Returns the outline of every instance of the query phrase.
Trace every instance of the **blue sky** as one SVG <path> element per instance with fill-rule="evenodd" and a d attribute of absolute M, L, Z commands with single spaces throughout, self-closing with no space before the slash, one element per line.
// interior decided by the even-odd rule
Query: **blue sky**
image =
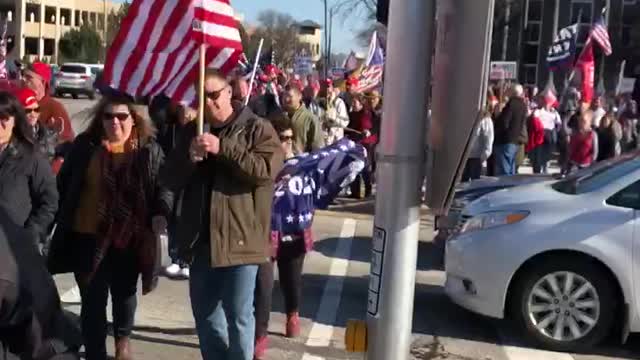
<path fill-rule="evenodd" d="M 308 19 L 312 20 L 324 26 L 324 6 L 322 0 L 231 0 L 231 3 L 234 8 L 245 15 L 245 20 L 250 23 L 255 23 L 258 13 L 263 10 L 272 9 L 280 12 L 287 13 L 300 21 Z M 340 52 L 347 53 L 353 48 L 357 51 L 363 50 L 355 43 L 354 34 L 358 28 L 362 27 L 363 19 L 358 18 L 350 20 L 348 25 L 336 16 L 333 22 L 333 35 L 332 52 Z M 330 5 L 336 1 L 329 0 Z"/>

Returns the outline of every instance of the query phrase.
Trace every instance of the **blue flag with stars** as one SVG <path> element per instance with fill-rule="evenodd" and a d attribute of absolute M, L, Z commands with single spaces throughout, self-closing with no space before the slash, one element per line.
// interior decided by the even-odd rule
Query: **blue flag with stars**
<path fill-rule="evenodd" d="M 367 154 L 363 146 L 345 138 L 332 145 L 310 153 L 305 153 L 288 160 L 278 176 L 275 187 L 272 211 L 272 230 L 282 235 L 298 234 L 311 227 L 315 209 L 325 209 L 331 203 L 341 190 L 352 182 L 365 166 Z"/>

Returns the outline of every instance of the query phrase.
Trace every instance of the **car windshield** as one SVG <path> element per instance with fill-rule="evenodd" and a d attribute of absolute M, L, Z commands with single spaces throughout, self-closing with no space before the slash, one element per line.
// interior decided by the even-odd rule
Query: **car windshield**
<path fill-rule="evenodd" d="M 80 74 L 84 74 L 87 72 L 86 71 L 85 67 L 77 65 L 63 65 L 60 69 L 61 72 L 70 73 Z"/>
<path fill-rule="evenodd" d="M 564 179 L 558 181 L 552 184 L 552 188 L 557 191 L 565 194 L 574 195 L 586 193 L 597 190 L 614 180 L 624 176 L 636 170 L 640 169 L 640 152 L 634 152 L 609 160 L 600 162 L 588 168 L 583 169 L 571 174 Z"/>

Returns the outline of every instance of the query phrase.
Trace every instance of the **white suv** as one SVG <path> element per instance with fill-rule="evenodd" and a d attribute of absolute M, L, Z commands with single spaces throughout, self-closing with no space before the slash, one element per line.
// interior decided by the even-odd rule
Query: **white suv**
<path fill-rule="evenodd" d="M 95 66 L 81 63 L 65 63 L 60 68 L 55 79 L 55 95 L 62 98 L 65 94 L 70 94 L 75 100 L 81 95 L 85 95 L 94 100 L 95 96 L 94 82 L 97 74 Z"/>

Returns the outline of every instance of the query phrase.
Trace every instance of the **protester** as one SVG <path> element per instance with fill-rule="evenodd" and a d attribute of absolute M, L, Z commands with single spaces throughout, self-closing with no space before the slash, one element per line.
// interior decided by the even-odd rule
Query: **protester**
<path fill-rule="evenodd" d="M 349 115 L 350 119 L 347 134 L 348 138 L 364 146 L 368 154 L 372 153 L 377 140 L 377 136 L 371 132 L 373 128 L 372 115 L 371 111 L 365 107 L 363 97 L 357 94 L 352 97 L 352 110 Z M 351 197 L 358 199 L 362 199 L 361 189 L 362 181 L 365 189 L 364 197 L 367 198 L 372 195 L 371 168 L 371 163 L 369 162 L 358 176 L 351 184 Z"/>
<path fill-rule="evenodd" d="M 39 62 L 35 62 L 26 69 L 23 74 L 23 81 L 25 86 L 30 88 L 35 92 L 41 110 L 39 119 L 40 123 L 60 133 L 59 139 L 59 143 L 72 142 L 75 135 L 71 123 L 69 115 L 62 104 L 50 96 L 50 84 L 52 76 L 52 71 L 49 65 Z"/>
<path fill-rule="evenodd" d="M 0 360 L 80 360 L 77 353 L 81 343 L 81 336 L 71 321 L 63 312 L 54 280 L 47 270 L 42 256 L 30 242 L 29 235 L 20 225 L 13 222 L 4 210 L 0 208 Z"/>
<path fill-rule="evenodd" d="M 299 89 L 294 86 L 288 86 L 285 91 L 284 96 L 284 107 L 292 121 L 294 132 L 294 145 L 297 152 L 308 152 L 319 149 L 323 146 L 322 136 L 319 124 L 306 107 L 302 101 L 302 94 Z"/>
<path fill-rule="evenodd" d="M 81 321 L 87 360 L 106 359 L 107 320 L 106 315 L 107 298 L 110 292 L 113 306 L 113 329 L 117 359 L 131 359 L 130 339 L 137 303 L 136 297 L 138 278 L 142 277 L 143 295 L 155 289 L 159 267 L 159 252 L 158 235 L 166 232 L 173 201 L 171 193 L 159 185 L 158 174 L 164 160 L 162 149 L 154 140 L 155 129 L 150 120 L 145 117 L 143 108 L 134 104 L 129 97 L 104 97 L 95 108 L 93 118 L 87 130 L 76 139 L 58 177 L 61 199 L 61 207 L 58 217 L 58 227 L 50 248 L 49 265 L 52 273 L 74 272 L 82 297 Z"/>
<path fill-rule="evenodd" d="M 548 173 L 548 164 L 550 160 L 557 143 L 557 129 L 563 124 L 559 114 L 556 110 L 557 100 L 554 94 L 548 93 L 542 98 L 543 107 L 537 110 L 536 114 L 542 124 L 543 132 L 543 142 L 537 152 L 536 160 L 534 163 L 534 173 Z"/>
<path fill-rule="evenodd" d="M 310 86 L 306 86 L 303 90 L 303 101 L 308 110 L 314 115 L 316 121 L 320 121 L 322 119 L 324 112 L 318 103 L 317 98 L 318 93 L 314 87 Z"/>
<path fill-rule="evenodd" d="M 495 122 L 495 149 L 496 175 L 514 175 L 516 172 L 516 157 L 520 143 L 526 143 L 527 135 L 522 140 L 523 130 L 526 125 L 527 109 L 523 96 L 524 90 L 522 86 L 518 84 L 513 87 L 511 97 Z"/>
<path fill-rule="evenodd" d="M 277 254 L 272 254 L 268 262 L 259 265 L 254 296 L 255 316 L 256 322 L 254 359 L 259 360 L 263 359 L 266 353 L 268 346 L 268 331 L 271 307 L 274 276 L 274 271 L 273 262 Z M 290 119 L 283 114 L 277 118 L 274 118 L 271 122 L 279 136 L 281 147 L 285 155 L 283 159 L 287 160 L 295 156 L 293 144 L 293 127 Z M 286 336 L 291 337 L 299 333 L 299 319 L 297 317 L 288 316 L 287 321 L 287 329 Z M 281 287 L 286 286 L 282 281 L 287 279 L 285 273 L 285 277 L 280 276 L 280 283 Z M 283 271 L 279 262 L 279 272 Z M 283 289 L 283 294 L 288 295 Z"/>
<path fill-rule="evenodd" d="M 482 112 L 478 123 L 474 129 L 471 141 L 471 147 L 469 151 L 469 155 L 462 177 L 461 181 L 466 182 L 472 180 L 479 179 L 481 176 L 483 163 L 488 159 L 492 152 L 494 136 L 493 122 L 488 108 Z"/>
<path fill-rule="evenodd" d="M 545 132 L 544 125 L 541 119 L 540 113 L 540 109 L 533 112 L 529 117 L 527 121 L 528 133 L 528 140 L 525 151 L 528 154 L 532 164 L 534 174 L 541 174 L 546 165 L 545 159 L 546 159 L 544 152 Z"/>
<path fill-rule="evenodd" d="M 375 176 L 377 167 L 376 154 L 376 150 L 378 143 L 380 140 L 381 123 L 382 119 L 382 104 L 380 92 L 377 90 L 373 90 L 365 94 L 366 106 L 371 113 L 372 117 L 372 128 L 371 133 L 377 137 L 376 142 L 372 148 L 369 154 L 369 160 L 371 164 L 371 175 L 372 183 L 375 183 Z"/>
<path fill-rule="evenodd" d="M 40 245 L 44 239 L 58 209 L 58 195 L 55 178 L 47 159 L 39 152 L 32 136 L 33 131 L 28 122 L 24 109 L 14 95 L 0 91 L 0 206 L 5 210 L 12 221 L 24 227 L 31 238 L 33 244 Z"/>
<path fill-rule="evenodd" d="M 51 164 L 54 174 L 57 174 L 63 161 L 64 148 L 66 145 L 59 146 L 58 141 L 59 133 L 52 129 L 41 125 L 39 121 L 40 109 L 35 93 L 30 88 L 23 88 L 17 92 L 16 96 L 25 110 L 27 120 L 32 130 L 32 134 L 34 141 L 38 148 L 41 154 L 45 155 Z"/>
<path fill-rule="evenodd" d="M 622 137 L 622 129 L 618 121 L 617 121 L 614 113 L 609 112 L 601 119 L 600 126 L 597 130 L 599 148 L 598 149 L 598 161 L 601 161 L 613 158 L 621 154 L 621 148 L 620 141 Z"/>
<path fill-rule="evenodd" d="M 333 87 L 333 83 L 330 79 L 326 79 L 324 85 L 323 92 L 325 95 L 325 115 L 322 122 L 322 126 L 326 145 L 332 145 L 344 137 L 344 129 L 349 125 L 349 115 L 348 110 L 343 100 L 339 96 L 339 90 Z"/>
<path fill-rule="evenodd" d="M 206 97 L 205 112 L 208 127 L 204 135 L 196 136 L 196 123 L 189 123 L 182 132 L 177 148 L 170 155 L 161 178 L 175 192 L 182 192 L 180 215 L 176 220 L 176 224 L 181 258 L 191 263 L 190 295 L 202 356 L 206 360 L 220 359 L 237 360 L 252 360 L 254 349 L 255 321 L 253 310 L 254 290 L 258 265 L 266 262 L 269 255 L 268 237 L 274 180 L 284 160 L 278 136 L 271 125 L 240 104 L 231 100 L 231 89 L 224 76 L 214 70 L 207 70 L 205 84 Z"/>
<path fill-rule="evenodd" d="M 354 76 L 349 76 L 346 80 L 345 85 L 346 91 L 341 94 L 340 96 L 346 105 L 349 112 L 352 111 L 352 102 L 353 96 L 357 94 L 357 89 L 359 85 L 359 79 Z"/>
<path fill-rule="evenodd" d="M 586 168 L 596 161 L 598 157 L 598 137 L 596 133 L 592 128 L 593 115 L 593 111 L 587 110 L 580 115 L 577 131 L 572 134 L 569 145 L 569 150 L 570 168 L 573 169 L 577 168 L 578 169 Z"/>
<path fill-rule="evenodd" d="M 598 97 L 594 98 L 592 103 L 592 107 L 591 109 L 593 112 L 593 121 L 592 125 L 593 129 L 598 129 L 600 126 L 600 122 L 602 118 L 606 115 L 606 111 L 603 106 L 603 102 L 604 102 L 603 98 L 598 96 Z"/>

